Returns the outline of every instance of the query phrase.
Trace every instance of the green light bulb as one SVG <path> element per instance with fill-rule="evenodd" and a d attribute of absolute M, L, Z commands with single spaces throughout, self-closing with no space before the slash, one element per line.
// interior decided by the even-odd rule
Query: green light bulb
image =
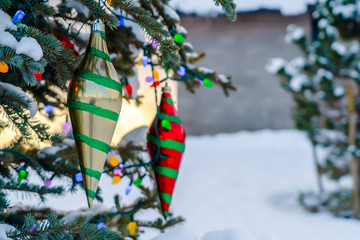
<path fill-rule="evenodd" d="M 138 178 L 134 183 L 135 186 L 140 187 L 142 183 L 142 178 Z"/>
<path fill-rule="evenodd" d="M 185 39 L 184 38 L 180 33 L 176 33 L 174 36 L 174 40 L 176 43 L 180 43 L 180 44 L 184 42 Z"/>
<path fill-rule="evenodd" d="M 24 170 L 20 170 L 18 174 L 18 183 L 19 183 L 24 179 L 27 177 L 27 172 Z"/>
<path fill-rule="evenodd" d="M 207 78 L 205 78 L 204 80 L 203 78 L 203 83 L 205 87 L 213 87 L 213 84 L 211 80 Z"/>
<path fill-rule="evenodd" d="M 167 129 L 165 130 L 170 130 L 171 129 L 171 125 L 169 120 L 162 120 L 161 124 L 163 128 Z"/>

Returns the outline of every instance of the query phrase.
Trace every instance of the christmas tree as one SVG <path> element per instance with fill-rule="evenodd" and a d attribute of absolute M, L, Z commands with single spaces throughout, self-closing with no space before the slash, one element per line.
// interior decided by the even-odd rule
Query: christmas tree
<path fill-rule="evenodd" d="M 267 66 L 268 71 L 281 77 L 281 84 L 283 88 L 291 93 L 295 103 L 293 114 L 295 125 L 298 129 L 306 131 L 313 146 L 314 159 L 317 170 L 320 194 L 307 193 L 300 196 L 300 202 L 312 211 L 317 211 L 325 206 L 339 216 L 359 218 L 360 205 L 359 178 L 359 156 L 360 158 L 358 131 L 359 75 L 359 41 L 358 37 L 360 16 L 358 10 L 358 1 L 333 1 L 327 0 L 317 2 L 315 10 L 312 14 L 314 23 L 313 38 L 309 40 L 304 29 L 294 25 L 288 26 L 286 38 L 287 42 L 296 44 L 304 55 L 289 61 L 280 58 L 272 59 Z M 352 175 L 354 185 L 352 190 L 346 189 L 339 189 L 334 192 L 325 192 L 322 180 L 322 175 L 336 181 L 348 174 Z M 325 159 L 319 159 L 317 152 L 318 147 L 325 149 L 326 153 Z M 311 204 L 309 198 L 315 199 Z"/>
<path fill-rule="evenodd" d="M 79 78 L 89 79 L 97 84 L 106 84 L 108 88 L 117 89 L 124 101 L 134 101 L 141 105 L 141 96 L 132 97 L 132 87 L 127 79 L 135 75 L 135 67 L 138 63 L 151 66 L 153 75 L 146 80 L 156 93 L 158 85 L 173 81 L 183 82 L 189 91 L 195 92 L 198 87 L 219 85 L 227 96 L 230 90 L 235 90 L 231 83 L 231 78 L 194 65 L 205 55 L 196 53 L 190 43 L 186 41 L 187 33 L 185 28 L 180 25 L 180 18 L 170 6 L 167 0 L 138 1 L 126 0 L 102 0 L 22 1 L 0 0 L 0 7 L 0 103 L 2 115 L 0 122 L 1 133 L 6 136 L 1 149 L 0 181 L 1 189 L 0 193 L 1 229 L 5 230 L 8 239 L 123 239 L 129 235 L 136 240 L 141 232 L 136 230 L 137 226 L 144 228 L 148 227 L 163 230 L 184 220 L 180 217 L 176 217 L 167 212 L 167 220 L 160 218 L 147 222 L 137 220 L 135 214 L 144 209 L 156 209 L 163 213 L 158 198 L 156 189 L 142 186 L 142 179 L 147 176 L 152 176 L 152 165 L 158 161 L 165 161 L 168 157 L 163 155 L 161 149 L 166 147 L 168 142 L 161 139 L 157 130 L 161 128 L 169 131 L 181 123 L 177 117 L 158 111 L 155 126 L 155 135 L 152 143 L 160 149 L 149 159 L 145 158 L 146 147 L 131 143 L 116 146 L 104 145 L 76 131 L 71 132 L 71 124 L 68 115 L 68 108 L 74 112 L 82 110 L 116 121 L 119 112 L 107 111 L 90 103 L 86 104 L 88 108 L 84 110 L 84 103 L 78 102 L 74 94 L 83 91 Z M 92 214 L 86 209 L 75 213 L 57 212 L 52 209 L 11 205 L 7 198 L 9 191 L 40 198 L 42 202 L 50 195 L 63 195 L 84 187 L 82 183 L 90 176 L 99 180 L 102 173 L 113 177 L 113 183 L 118 183 L 123 178 L 130 178 L 129 192 L 134 185 L 141 190 L 142 196 L 131 205 L 124 206 L 119 203 L 122 196 L 114 195 L 114 204 L 110 210 L 101 209 Z M 82 157 L 81 142 L 87 142 L 88 145 L 108 153 L 103 171 L 99 172 L 79 164 L 78 152 Z M 87 69 L 78 67 L 83 55 L 95 56 L 95 62 L 100 59 L 113 70 L 106 79 L 99 75 L 105 65 L 91 72 Z M 232 20 L 236 19 L 236 6 L 232 0 L 214 0 L 215 4 L 223 8 L 226 15 Z M 86 189 L 90 207 L 94 199 L 101 202 L 101 190 L 95 186 L 93 190 Z M 90 28 L 102 43 L 103 48 L 95 47 L 89 43 Z M 51 126 L 56 125 L 59 118 L 66 118 L 62 132 L 54 132 Z M 71 181 L 70 186 L 64 185 L 53 186 L 52 180 Z M 156 69 L 164 69 L 167 77 L 160 79 Z M 162 201 L 168 200 L 168 196 L 162 195 Z M 31 181 L 37 177 L 41 182 Z M 70 84 L 69 99 L 66 99 Z M 119 81 L 108 81 L 118 77 Z M 139 61 L 139 51 L 142 56 Z"/>

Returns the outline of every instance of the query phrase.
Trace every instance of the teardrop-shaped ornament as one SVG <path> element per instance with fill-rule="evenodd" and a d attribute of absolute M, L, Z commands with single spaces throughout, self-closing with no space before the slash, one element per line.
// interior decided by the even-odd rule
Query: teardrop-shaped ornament
<path fill-rule="evenodd" d="M 100 19 L 96 19 L 92 26 L 89 43 L 87 50 L 80 63 L 71 82 L 68 97 L 68 106 L 70 114 L 73 132 L 80 162 L 81 171 L 84 179 L 83 183 L 85 188 L 89 207 L 91 207 L 98 187 L 98 185 L 114 133 L 120 112 L 122 103 L 122 87 L 117 73 L 111 61 L 106 43 L 105 26 Z"/>

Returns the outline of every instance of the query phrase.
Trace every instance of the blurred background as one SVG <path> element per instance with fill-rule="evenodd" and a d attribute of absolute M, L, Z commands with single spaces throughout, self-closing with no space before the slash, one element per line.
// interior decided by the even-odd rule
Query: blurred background
<path fill-rule="evenodd" d="M 302 54 L 295 45 L 285 43 L 286 27 L 290 24 L 295 24 L 304 28 L 310 35 L 313 22 L 311 16 L 314 6 L 302 2 L 306 8 L 294 6 L 295 10 L 290 11 L 291 15 L 285 15 L 280 11 L 286 3 L 279 3 L 277 9 L 263 8 L 261 4 L 256 6 L 256 0 L 251 8 L 259 8 L 248 11 L 243 11 L 238 14 L 238 21 L 231 24 L 225 16 L 220 16 L 212 18 L 191 14 L 182 16 L 182 25 L 188 30 L 188 39 L 199 52 L 204 52 L 208 55 L 199 63 L 220 73 L 232 76 L 233 82 L 237 88 L 237 92 L 230 92 L 230 97 L 226 98 L 220 88 L 206 89 L 202 88 L 195 94 L 189 93 L 182 84 L 179 84 L 179 110 L 188 134 L 192 135 L 211 134 L 222 132 L 233 132 L 242 130 L 277 129 L 294 128 L 290 110 L 293 105 L 290 94 L 282 89 L 278 77 L 267 72 L 265 67 L 270 58 L 280 56 L 286 59 L 291 59 Z M 243 6 L 242 0 L 238 2 L 239 7 Z"/>

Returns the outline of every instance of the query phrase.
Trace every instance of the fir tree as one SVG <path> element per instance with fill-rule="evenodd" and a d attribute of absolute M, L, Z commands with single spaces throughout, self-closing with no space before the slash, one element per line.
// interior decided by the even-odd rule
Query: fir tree
<path fill-rule="evenodd" d="M 360 209 L 359 186 L 359 150 L 358 127 L 359 77 L 359 41 L 357 37 L 359 30 L 359 20 L 358 3 L 354 0 L 344 0 L 334 1 L 326 0 L 317 2 L 315 10 L 312 15 L 316 27 L 313 31 L 314 39 L 309 39 L 306 35 L 305 30 L 295 25 L 288 26 L 287 31 L 286 41 L 294 44 L 302 51 L 303 55 L 290 61 L 279 58 L 271 60 L 267 67 L 268 71 L 278 75 L 281 79 L 281 85 L 286 91 L 290 92 L 296 104 L 293 110 L 293 117 L 295 125 L 298 129 L 306 131 L 313 146 L 314 158 L 318 174 L 318 181 L 321 194 L 301 194 L 300 202 L 312 211 L 317 211 L 324 206 L 341 216 L 358 218 Z M 336 181 L 351 172 L 354 183 L 353 192 L 343 188 L 331 193 L 326 193 L 321 180 L 321 176 L 326 176 Z M 318 146 L 326 149 L 327 155 L 323 160 L 318 158 L 316 151 Z M 316 198 L 316 202 L 309 206 L 306 198 Z"/>
<path fill-rule="evenodd" d="M 0 206 L 2 226 L 8 228 L 7 236 L 11 239 L 123 239 L 129 235 L 128 228 L 129 222 L 135 221 L 139 227 L 157 228 L 161 231 L 184 220 L 180 217 L 171 216 L 166 222 L 160 218 L 154 221 L 145 222 L 134 219 L 134 214 L 143 209 L 160 209 L 156 191 L 137 184 L 143 195 L 130 206 L 121 206 L 118 194 L 114 198 L 114 208 L 91 215 L 85 210 L 79 210 L 71 220 L 68 212 L 56 212 L 52 209 L 32 208 L 11 205 L 7 199 L 7 192 L 17 192 L 31 196 L 37 196 L 43 201 L 49 195 L 63 195 L 83 187 L 75 178 L 80 170 L 74 142 L 71 135 L 53 134 L 48 124 L 67 113 L 65 94 L 80 58 L 78 52 L 84 52 L 87 44 L 80 36 L 84 26 L 90 26 L 94 20 L 99 18 L 106 23 L 107 43 L 116 70 L 124 82 L 135 74 L 134 67 L 136 63 L 135 49 L 141 49 L 149 58 L 152 66 L 158 66 L 166 70 L 167 77 L 161 81 L 171 80 L 183 82 L 188 90 L 195 93 L 205 79 L 208 84 L 215 84 L 221 87 L 226 95 L 234 89 L 229 78 L 193 65 L 205 55 L 196 53 L 190 43 L 186 42 L 186 29 L 181 26 L 179 17 L 166 0 L 137 1 L 129 0 L 113 0 L 109 1 L 79 0 L 46 1 L 34 0 L 0 0 L 0 104 L 1 112 L 0 129 L 3 134 L 10 130 L 16 133 L 9 137 L 7 143 L 2 143 L 0 173 Z M 151 169 L 151 162 L 143 158 L 146 148 L 129 143 L 124 146 L 120 145 L 112 148 L 112 153 L 119 155 L 124 166 L 121 176 L 130 178 L 132 183 L 144 177 Z M 226 15 L 232 20 L 236 19 L 235 5 L 232 0 L 213 1 L 223 8 Z M 147 39 L 140 38 L 136 33 L 136 28 L 121 24 L 124 19 L 137 25 L 146 33 Z M 69 179 L 72 183 L 71 187 L 50 185 L 52 179 Z M 114 167 L 107 163 L 103 174 L 113 175 Z M 32 183 L 30 174 L 43 180 L 43 185 Z M 181 65 L 186 71 L 186 76 L 180 76 L 177 72 Z M 101 201 L 101 190 L 99 189 L 94 198 Z M 134 99 L 124 96 L 129 101 L 141 102 L 141 97 Z M 154 40 L 159 44 L 157 48 L 150 47 Z M 20 10 L 26 15 L 16 20 Z M 139 231 L 131 238 L 135 239 L 140 235 Z M 106 227 L 101 228 L 101 223 L 106 223 Z"/>

